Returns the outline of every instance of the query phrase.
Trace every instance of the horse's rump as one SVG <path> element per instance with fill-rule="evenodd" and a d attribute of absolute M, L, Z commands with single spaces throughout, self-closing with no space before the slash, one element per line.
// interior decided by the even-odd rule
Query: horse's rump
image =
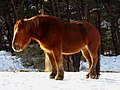
<path fill-rule="evenodd" d="M 66 22 L 65 25 L 63 40 L 63 52 L 64 54 L 71 53 L 75 53 L 80 51 L 80 49 L 81 49 L 86 46 L 86 45 L 90 43 L 94 40 L 96 39 L 96 42 L 100 42 L 99 37 L 99 32 L 96 28 L 96 27 L 91 24 L 87 22 Z M 68 49 L 69 47 L 69 51 Z M 97 38 L 94 38 L 95 37 Z"/>

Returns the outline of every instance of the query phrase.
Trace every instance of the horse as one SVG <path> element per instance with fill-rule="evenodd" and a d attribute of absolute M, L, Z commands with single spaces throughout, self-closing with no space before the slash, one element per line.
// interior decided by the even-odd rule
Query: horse
<path fill-rule="evenodd" d="M 32 39 L 38 42 L 41 48 L 50 60 L 52 66 L 52 70 L 50 75 L 49 78 L 52 79 L 59 80 L 63 80 L 64 78 L 64 72 L 62 55 L 69 55 L 77 53 L 81 51 L 83 55 L 88 63 L 89 69 L 88 73 L 85 78 L 98 79 L 100 75 L 100 61 L 99 57 L 100 39 L 100 35 L 99 31 L 95 26 L 90 23 L 86 21 L 77 22 L 79 21 L 73 22 L 65 22 L 59 18 L 54 16 L 44 15 L 37 15 L 27 19 L 21 19 L 16 22 L 14 26 L 14 31 L 12 43 L 12 47 L 14 51 L 19 52 L 25 49 L 28 44 L 30 43 L 31 39 Z"/>

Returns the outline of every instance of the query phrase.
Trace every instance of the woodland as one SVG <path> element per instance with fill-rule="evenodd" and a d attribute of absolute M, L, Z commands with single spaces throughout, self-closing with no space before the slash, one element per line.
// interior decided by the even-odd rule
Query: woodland
<path fill-rule="evenodd" d="M 81 21 L 85 20 L 92 23 L 93 24 L 98 28 L 101 35 L 101 49 L 100 53 L 103 55 L 109 55 L 107 56 L 117 55 L 115 56 L 120 55 L 120 0 L 0 0 L 0 50 L 4 50 L 13 53 L 12 47 L 11 44 L 13 36 L 13 31 L 14 25 L 16 21 L 22 18 L 29 18 L 33 16 L 42 14 L 47 15 L 56 16 L 60 18 L 64 21 L 70 22 L 75 21 Z M 77 56 L 82 54 L 77 54 L 79 55 L 72 55 L 72 58 L 78 58 Z M 32 41 L 31 44 L 35 44 L 37 42 Z"/>
<path fill-rule="evenodd" d="M 11 47 L 11 42 L 12 38 L 14 23 L 18 20 L 22 18 L 27 18 L 40 14 L 45 14 L 60 17 L 62 20 L 70 22 L 71 21 L 80 21 L 85 20 L 90 22 L 97 26 L 101 34 L 101 54 L 106 55 L 120 55 L 120 0 L 0 0 L 0 50 L 4 50 L 13 52 L 12 48 Z"/>

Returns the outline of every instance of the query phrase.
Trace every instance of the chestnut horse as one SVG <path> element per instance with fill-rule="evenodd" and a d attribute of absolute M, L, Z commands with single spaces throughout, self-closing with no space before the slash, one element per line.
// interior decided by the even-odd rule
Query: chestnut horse
<path fill-rule="evenodd" d="M 81 22 L 64 22 L 59 18 L 52 16 L 42 15 L 38 15 L 28 19 L 22 19 L 17 21 L 14 27 L 14 34 L 12 43 L 12 47 L 14 51 L 19 52 L 23 50 L 28 45 L 31 40 L 32 39 L 36 40 L 40 45 L 41 49 L 43 49 L 46 55 L 48 56 L 52 66 L 52 72 L 49 77 L 58 80 L 63 80 L 64 76 L 63 62 L 62 55 L 62 54 L 67 55 L 76 53 L 80 51 L 82 51 L 83 56 L 84 56 L 87 61 L 89 65 L 89 73 L 86 75 L 88 79 L 89 77 L 95 79 L 99 78 L 99 71 L 100 67 L 99 62 L 99 54 L 100 38 L 100 34 L 96 27 L 90 23 L 85 21 Z"/>

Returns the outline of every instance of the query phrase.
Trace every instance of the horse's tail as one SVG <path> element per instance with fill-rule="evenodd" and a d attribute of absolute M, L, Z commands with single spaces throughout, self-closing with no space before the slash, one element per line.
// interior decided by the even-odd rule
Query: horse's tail
<path fill-rule="evenodd" d="M 98 55 L 98 61 L 96 66 L 96 70 L 97 78 L 99 78 L 100 74 L 100 46 L 98 49 L 98 53 L 97 51 Z"/>

